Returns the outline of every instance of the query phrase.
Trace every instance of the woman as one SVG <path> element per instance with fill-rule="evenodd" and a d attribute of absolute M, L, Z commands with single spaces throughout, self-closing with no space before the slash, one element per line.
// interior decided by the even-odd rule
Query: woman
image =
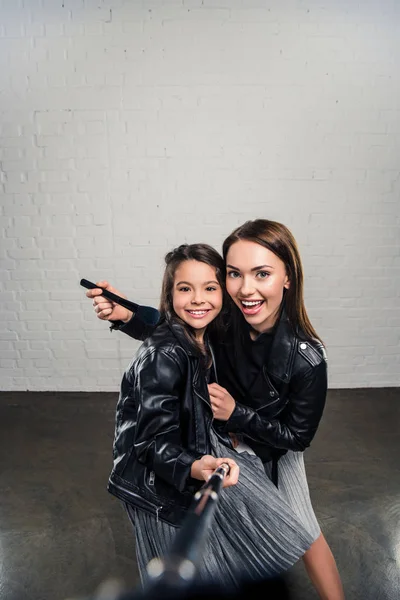
<path fill-rule="evenodd" d="M 219 382 L 208 385 L 214 417 L 218 420 L 218 430 L 232 433 L 245 442 L 261 458 L 273 481 L 277 484 L 283 501 L 289 504 L 313 537 L 314 542 L 303 558 L 308 573 L 321 598 L 331 600 L 341 600 L 344 596 L 340 579 L 333 556 L 317 522 L 310 500 L 304 465 L 303 452 L 313 439 L 324 408 L 327 385 L 326 360 L 323 346 L 309 320 L 305 309 L 303 297 L 303 270 L 297 246 L 292 234 L 284 225 L 273 221 L 259 219 L 247 222 L 232 233 L 222 245 L 227 269 L 227 290 L 232 300 L 229 313 L 229 327 L 225 328 L 223 336 L 212 340 L 216 353 Z M 138 339 L 145 339 L 153 329 L 124 308 L 112 304 L 100 296 L 102 290 L 93 290 L 86 295 L 94 298 L 95 309 L 99 318 L 114 321 L 112 328 L 119 329 Z M 105 282 L 98 282 L 102 286 L 115 291 Z"/>
<path fill-rule="evenodd" d="M 277 489 L 265 475 L 262 460 L 247 451 L 240 455 L 233 449 L 229 436 L 213 428 L 213 415 L 206 382 L 217 382 L 208 336 L 217 335 L 225 289 L 223 260 L 215 250 L 203 244 L 181 246 L 167 254 L 160 309 L 161 321 L 139 350 L 123 377 L 117 409 L 114 445 L 114 465 L 109 481 L 109 491 L 123 501 L 135 529 L 138 561 L 142 579 L 146 576 L 145 566 L 152 558 L 166 553 L 199 484 L 206 479 L 219 464 L 226 462 L 232 467 L 224 485 L 233 488 L 222 495 L 206 545 L 199 572 L 201 578 L 235 587 L 244 579 L 275 575 L 291 567 L 311 545 L 313 539 L 287 505 L 283 505 Z M 238 483 L 239 463 L 242 475 Z"/>

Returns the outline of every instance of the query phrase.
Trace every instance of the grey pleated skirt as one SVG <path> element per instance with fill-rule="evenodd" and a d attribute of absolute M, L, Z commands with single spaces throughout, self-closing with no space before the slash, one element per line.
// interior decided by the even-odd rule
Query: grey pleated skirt
<path fill-rule="evenodd" d="M 211 528 L 208 533 L 199 566 L 198 577 L 200 581 L 213 581 L 233 588 L 243 579 L 254 579 L 280 574 L 292 566 L 320 535 L 320 529 L 312 507 L 307 483 L 302 453 L 289 452 L 280 459 L 278 465 L 278 489 L 270 479 L 270 462 L 265 466 L 251 450 L 238 452 L 221 444 L 216 435 L 212 433 L 213 456 L 233 458 L 240 466 L 239 484 L 222 490 Z M 168 551 L 178 529 L 145 512 L 126 505 L 128 515 L 135 529 L 138 566 L 143 584 L 147 578 L 146 566 L 152 558 L 165 555 Z"/>

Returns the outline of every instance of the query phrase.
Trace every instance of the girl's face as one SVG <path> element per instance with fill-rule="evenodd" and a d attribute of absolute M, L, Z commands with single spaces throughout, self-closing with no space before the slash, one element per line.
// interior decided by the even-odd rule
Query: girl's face
<path fill-rule="evenodd" d="M 227 257 L 227 275 L 226 284 L 227 290 L 232 299 L 241 311 L 244 317 L 254 330 L 262 332 L 272 328 L 276 321 L 282 300 L 284 289 L 289 288 L 290 284 L 283 261 L 268 249 L 254 242 L 241 240 L 230 246 Z"/>
<path fill-rule="evenodd" d="M 212 322 L 222 309 L 223 299 L 223 294 L 221 286 L 218 282 L 215 269 L 209 265 L 195 260 L 187 260 L 180 264 L 175 273 L 172 295 L 174 311 L 182 320 L 190 326 L 195 329 L 196 338 L 201 341 L 203 337 L 207 325 Z"/>

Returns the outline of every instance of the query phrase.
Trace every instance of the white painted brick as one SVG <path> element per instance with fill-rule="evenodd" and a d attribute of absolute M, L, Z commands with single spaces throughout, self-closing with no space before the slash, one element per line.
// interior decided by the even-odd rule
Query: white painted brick
<path fill-rule="evenodd" d="M 23 149 L 18 148 L 14 147 L 2 147 L 1 149 L 0 147 L 1 158 L 7 160 L 16 160 L 21 159 L 24 153 Z"/>
<path fill-rule="evenodd" d="M 85 333 L 82 329 L 78 330 L 73 330 L 52 332 L 51 338 L 55 340 L 82 340 L 89 339 L 91 338 L 86 338 Z"/>
<path fill-rule="evenodd" d="M 44 250 L 43 253 L 44 258 L 48 258 L 63 259 L 73 258 L 77 256 L 77 254 L 76 250 L 69 248 L 54 248 L 50 250 Z"/>
<path fill-rule="evenodd" d="M 289 224 L 298 239 L 306 271 L 306 301 L 312 318 L 328 345 L 331 387 L 399 385 L 399 276 L 400 111 L 398 105 L 400 43 L 394 26 L 399 6 L 391 0 L 355 4 L 310 0 L 308 4 L 239 0 L 150 0 L 145 3 L 114 1 L 99 7 L 97 0 L 68 0 L 68 10 L 50 0 L 2 3 L 0 49 L 2 100 L 0 147 L 3 232 L 1 242 L 0 286 L 6 295 L 2 303 L 2 339 L 12 346 L 2 359 L 1 389 L 117 389 L 121 374 L 139 344 L 109 329 L 96 318 L 78 278 L 108 279 L 136 300 L 157 305 L 165 251 L 184 241 L 207 241 L 219 247 L 230 230 L 245 220 L 263 215 Z M 32 356 L 49 350 L 53 358 Z"/>
<path fill-rule="evenodd" d="M 7 289 L 7 283 L 11 277 L 10 273 L 6 271 L 1 271 L 0 269 L 0 280 L 3 284 L 4 285 L 4 289 Z"/>
<path fill-rule="evenodd" d="M 52 321 L 50 322 L 45 323 L 45 328 L 46 330 L 51 332 L 56 331 L 60 331 L 62 328 L 62 323 Z"/>
<path fill-rule="evenodd" d="M 46 358 L 51 356 L 50 351 L 49 349 L 44 349 L 42 350 L 33 350 L 21 351 L 20 353 L 22 361 L 23 360 L 30 361 L 33 359 L 39 359 Z M 50 376 L 51 372 L 50 370 L 49 374 Z"/>
<path fill-rule="evenodd" d="M 8 254 L 9 254 L 10 258 L 15 259 L 40 259 L 42 255 L 42 253 L 39 249 L 35 248 L 23 248 L 25 249 L 20 249 L 10 250 Z"/>

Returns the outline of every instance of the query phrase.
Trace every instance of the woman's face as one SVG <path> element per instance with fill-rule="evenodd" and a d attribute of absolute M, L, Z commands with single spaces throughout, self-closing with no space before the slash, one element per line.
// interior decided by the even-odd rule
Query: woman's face
<path fill-rule="evenodd" d="M 282 300 L 284 289 L 289 288 L 290 284 L 283 261 L 272 252 L 263 246 L 251 241 L 242 240 L 233 244 L 230 248 L 227 255 L 227 273 L 226 284 L 227 290 L 232 299 L 241 311 L 244 317 L 254 330 L 262 332 L 272 328 L 276 321 Z"/>
<path fill-rule="evenodd" d="M 195 329 L 196 338 L 202 340 L 204 332 L 208 324 L 212 322 L 222 309 L 223 299 L 223 294 L 221 286 L 218 282 L 215 269 L 209 265 L 195 260 L 187 260 L 180 264 L 175 273 L 173 289 L 172 294 L 174 311 L 182 320 L 190 326 Z"/>

